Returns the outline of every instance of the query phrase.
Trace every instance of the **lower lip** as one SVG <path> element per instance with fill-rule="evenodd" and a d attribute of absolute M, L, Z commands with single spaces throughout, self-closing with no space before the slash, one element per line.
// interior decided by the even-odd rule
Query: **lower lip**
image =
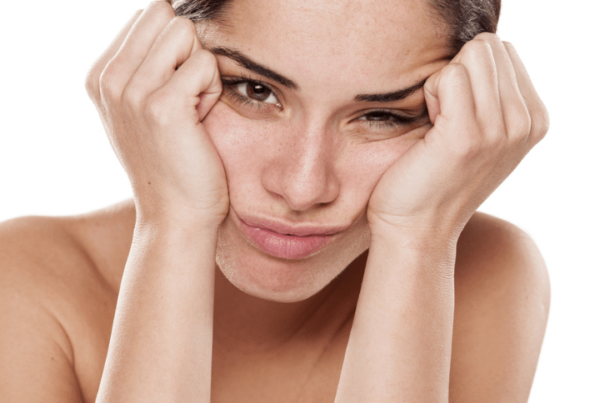
<path fill-rule="evenodd" d="M 250 226 L 239 219 L 241 229 L 243 233 L 251 242 L 255 246 L 262 251 L 275 257 L 287 259 L 299 259 L 307 257 L 317 252 L 330 242 L 334 235 L 310 236 L 293 236 L 283 235 L 264 229 Z"/>

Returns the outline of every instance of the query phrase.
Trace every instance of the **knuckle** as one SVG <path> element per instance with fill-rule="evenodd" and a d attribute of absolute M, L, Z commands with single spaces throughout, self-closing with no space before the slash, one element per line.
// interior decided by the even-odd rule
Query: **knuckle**
<path fill-rule="evenodd" d="M 532 128 L 532 120 L 528 112 L 526 110 L 525 112 L 521 112 L 508 117 L 507 122 L 507 129 L 509 136 L 514 137 L 521 138 L 525 138 L 530 135 Z"/>
<path fill-rule="evenodd" d="M 476 60 L 482 57 L 488 56 L 493 57 L 493 53 L 490 44 L 486 41 L 479 39 L 474 39 L 467 43 L 464 47 L 464 51 L 468 57 L 472 57 Z"/>
<path fill-rule="evenodd" d="M 532 120 L 532 131 L 531 135 L 536 142 L 537 142 L 544 138 L 548 132 L 550 128 L 550 119 L 549 114 L 545 106 L 541 105 L 540 109 Z"/>
<path fill-rule="evenodd" d="M 167 1 L 163 0 L 153 0 L 148 7 L 151 12 L 155 12 L 161 15 L 166 17 L 171 18 L 175 17 L 175 13 L 173 8 Z"/>
<path fill-rule="evenodd" d="M 504 41 L 502 42 L 505 47 L 505 48 L 509 49 L 513 49 L 514 51 L 515 47 L 511 42 L 508 41 Z"/>
<path fill-rule="evenodd" d="M 440 70 L 439 75 L 435 83 L 430 84 L 439 88 L 450 87 L 456 87 L 456 85 L 462 85 L 465 81 L 469 81 L 469 74 L 467 68 L 463 64 L 459 63 L 452 62 Z"/>
<path fill-rule="evenodd" d="M 177 31 L 181 31 L 185 34 L 195 36 L 197 35 L 195 24 L 189 19 L 185 17 L 180 16 L 176 16 L 171 20 L 171 24 L 173 24 Z"/>
<path fill-rule="evenodd" d="M 482 47 L 485 43 L 484 41 L 477 39 L 473 39 L 465 44 L 463 47 L 463 51 L 468 53 L 474 51 L 474 50 Z"/>
<path fill-rule="evenodd" d="M 116 69 L 113 64 L 109 63 L 105 68 L 100 75 L 98 82 L 99 90 L 99 94 L 101 98 L 113 100 L 117 99 L 120 95 L 120 89 L 117 84 L 116 75 L 117 74 Z"/>
<path fill-rule="evenodd" d="M 85 78 L 85 83 L 84 83 L 86 91 L 90 99 L 92 99 L 96 103 L 100 98 L 100 92 L 99 83 L 100 79 L 99 74 L 95 69 L 91 69 L 87 74 Z"/>
<path fill-rule="evenodd" d="M 463 64 L 459 63 L 450 63 L 445 66 L 442 70 L 440 79 L 450 79 L 463 76 L 468 75 L 467 69 Z"/>
<path fill-rule="evenodd" d="M 211 71 L 218 69 L 218 65 L 216 57 L 214 54 L 207 50 L 201 50 L 197 52 L 197 57 L 199 58 L 199 62 L 206 70 Z"/>
<path fill-rule="evenodd" d="M 219 74 L 217 58 L 210 51 L 204 50 L 199 50 L 192 54 L 192 56 L 185 62 L 189 66 L 193 66 L 192 69 L 200 72 L 201 76 L 204 78 L 210 77 L 214 78 L 215 76 Z"/>
<path fill-rule="evenodd" d="M 516 47 L 510 42 L 503 42 L 505 47 L 506 51 L 512 59 L 519 59 L 519 56 Z"/>
<path fill-rule="evenodd" d="M 487 42 L 500 42 L 500 39 L 498 35 L 494 33 L 488 32 L 483 32 L 477 35 L 476 35 L 474 39 L 479 40 L 481 40 Z"/>

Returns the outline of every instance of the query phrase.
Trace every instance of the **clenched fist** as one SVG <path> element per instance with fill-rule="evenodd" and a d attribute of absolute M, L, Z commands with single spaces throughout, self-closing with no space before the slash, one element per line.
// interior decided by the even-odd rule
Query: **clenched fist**
<path fill-rule="evenodd" d="M 501 41 L 497 35 L 484 32 L 465 45 L 450 64 L 431 76 L 425 84 L 425 96 L 432 126 L 423 139 L 417 142 L 385 172 L 371 196 L 368 209 L 368 217 L 372 232 L 378 233 L 380 227 L 385 227 L 384 233 L 395 226 L 400 231 L 421 233 L 427 237 L 437 235 L 456 240 L 466 223 L 479 206 L 514 169 L 535 144 L 541 140 L 548 130 L 548 118 L 546 110 L 534 88 L 524 66 L 512 45 Z"/>
<path fill-rule="evenodd" d="M 154 1 L 142 13 L 138 12 L 94 65 L 88 75 L 86 87 L 98 110 L 114 151 L 127 173 L 132 186 L 139 220 L 190 220 L 217 227 L 227 215 L 229 204 L 226 178 L 222 163 L 201 122 L 219 98 L 222 89 L 215 56 L 202 48 L 193 22 L 188 19 L 176 16 L 171 5 L 165 1 Z"/>

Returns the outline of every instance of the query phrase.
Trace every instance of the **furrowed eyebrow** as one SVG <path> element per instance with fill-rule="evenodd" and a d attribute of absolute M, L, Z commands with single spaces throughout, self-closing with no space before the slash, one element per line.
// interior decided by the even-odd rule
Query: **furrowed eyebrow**
<path fill-rule="evenodd" d="M 286 87 L 297 91 L 300 87 L 293 81 L 272 70 L 253 61 L 249 58 L 238 51 L 223 47 L 217 47 L 215 48 L 209 49 L 213 54 L 227 57 L 235 61 L 239 65 L 255 73 L 271 79 L 278 82 Z"/>
<path fill-rule="evenodd" d="M 392 102 L 401 100 L 406 98 L 423 87 L 426 81 L 427 80 L 423 80 L 423 81 L 411 87 L 397 91 L 388 93 L 380 94 L 360 94 L 356 96 L 354 100 L 358 102 L 377 102 L 381 103 L 386 102 Z"/>

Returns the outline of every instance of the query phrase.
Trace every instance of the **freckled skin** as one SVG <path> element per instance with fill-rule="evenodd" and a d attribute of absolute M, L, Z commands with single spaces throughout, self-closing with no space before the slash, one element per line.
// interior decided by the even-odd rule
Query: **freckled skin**
<path fill-rule="evenodd" d="M 368 105 L 351 102 L 358 93 L 384 93 L 414 85 L 445 65 L 445 43 L 433 34 L 435 27 L 420 2 L 405 2 L 401 8 L 386 2 L 249 2 L 233 2 L 228 10 L 226 22 L 205 27 L 204 47 L 211 48 L 224 46 L 243 51 L 256 61 L 295 81 L 301 88 L 297 92 L 268 81 L 280 90 L 284 111 L 279 114 L 248 110 L 224 95 L 203 122 L 222 159 L 228 178 L 231 206 L 241 213 L 271 217 L 284 217 L 296 221 L 317 221 L 328 225 L 353 224 L 342 242 L 337 242 L 316 256 L 294 264 L 295 269 L 291 273 L 286 264 L 257 253 L 237 236 L 231 224 L 225 221 L 220 235 L 219 251 L 221 271 L 239 288 L 257 297 L 285 301 L 303 300 L 319 291 L 369 246 L 369 232 L 364 215 L 370 194 L 385 170 L 421 137 L 431 125 L 423 124 L 389 133 L 364 130 L 357 132 L 358 124 L 349 122 L 359 111 L 379 107 L 412 108 L 425 106 L 422 89 L 403 101 L 381 105 Z M 221 75 L 237 75 L 243 70 L 227 57 L 218 56 Z M 308 270 L 318 274 L 307 277 Z M 283 282 L 273 284 L 273 277 Z"/>
<path fill-rule="evenodd" d="M 227 178 L 230 208 L 239 213 L 300 224 L 349 225 L 348 229 L 317 254 L 295 261 L 274 258 L 252 247 L 241 235 L 229 213 L 219 228 L 215 275 L 211 402 L 334 402 L 372 238 L 365 213 L 372 192 L 385 171 L 432 128 L 428 119 L 387 130 L 359 119 L 368 112 L 380 108 L 404 112 L 425 108 L 423 89 L 400 101 L 382 104 L 353 102 L 356 94 L 380 94 L 410 87 L 442 69 L 448 62 L 447 48 L 424 0 L 356 1 L 233 0 L 223 21 L 197 26 L 204 48 L 227 47 L 238 51 L 299 84 L 296 91 L 243 69 L 227 57 L 217 56 L 220 76 L 240 76 L 263 81 L 275 91 L 282 108 L 245 106 L 225 92 L 202 122 L 221 159 Z M 0 401 L 95 402 L 111 336 L 124 268 L 131 250 L 136 217 L 133 199 L 99 211 L 72 217 L 19 219 L 0 224 L 0 305 L 10 308 L 0 311 L 0 353 L 12 368 L 0 368 L 0 374 L 13 389 L 5 392 L 0 382 Z M 531 240 L 519 229 L 501 220 L 476 212 L 462 233 L 457 247 L 450 403 L 480 402 L 493 396 L 528 396 L 546 323 L 549 292 L 544 263 Z M 159 181 L 147 181 L 154 189 Z"/>

